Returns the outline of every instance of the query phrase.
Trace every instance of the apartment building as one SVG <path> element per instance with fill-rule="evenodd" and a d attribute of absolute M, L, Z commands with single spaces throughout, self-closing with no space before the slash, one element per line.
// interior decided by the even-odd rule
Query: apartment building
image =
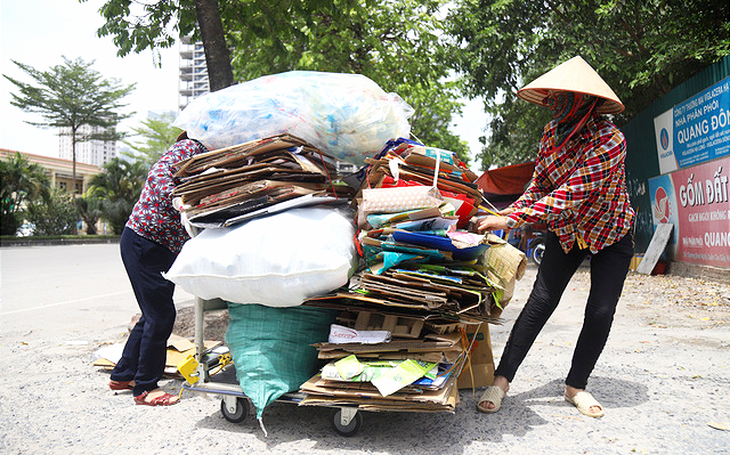
<path fill-rule="evenodd" d="M 117 141 L 112 141 L 91 140 L 76 143 L 76 162 L 90 164 L 94 166 L 100 167 L 107 163 L 117 156 Z M 59 158 L 67 160 L 73 160 L 72 138 L 68 134 L 68 128 L 61 128 L 59 136 Z M 79 130 L 78 134 L 83 136 L 103 132 L 102 128 L 95 126 L 83 125 Z"/>
<path fill-rule="evenodd" d="M 179 75 L 179 108 L 183 109 L 189 102 L 198 97 L 209 92 L 209 82 L 206 63 L 205 54 L 202 42 L 192 42 L 191 37 L 182 37 L 180 44 Z"/>

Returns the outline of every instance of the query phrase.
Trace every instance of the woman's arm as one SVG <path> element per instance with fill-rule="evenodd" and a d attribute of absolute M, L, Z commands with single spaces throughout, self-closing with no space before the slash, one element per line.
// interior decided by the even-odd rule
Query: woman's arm
<path fill-rule="evenodd" d="M 574 210 L 582 204 L 593 192 L 602 187 L 616 169 L 623 163 L 625 156 L 625 140 L 623 134 L 614 127 L 604 129 L 599 134 L 598 143 L 588 152 L 588 156 L 581 166 L 577 168 L 564 184 L 537 200 L 533 204 L 519 208 L 509 215 L 511 228 L 527 223 L 534 223 L 542 220 L 547 221 L 558 216 L 566 210 Z"/>

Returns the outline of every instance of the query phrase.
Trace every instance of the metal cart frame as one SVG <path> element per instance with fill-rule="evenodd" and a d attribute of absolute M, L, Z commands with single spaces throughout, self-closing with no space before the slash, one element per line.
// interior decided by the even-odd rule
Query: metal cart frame
<path fill-rule="evenodd" d="M 196 370 L 192 375 L 200 379 L 194 384 L 185 381 L 182 386 L 183 390 L 221 395 L 221 412 L 226 420 L 232 423 L 238 423 L 243 422 L 249 413 L 250 405 L 250 400 L 243 392 L 240 385 L 236 384 L 211 381 L 210 365 L 206 357 L 207 351 L 204 343 L 205 335 L 205 312 L 214 310 L 227 309 L 227 303 L 220 299 L 206 300 L 196 296 L 194 304 L 194 335 Z M 353 436 L 358 432 L 362 424 L 362 414 L 358 412 L 358 406 L 328 406 L 333 408 L 331 424 L 335 432 L 343 436 Z M 296 392 L 290 392 L 279 398 L 276 402 L 299 403 L 306 395 Z"/>

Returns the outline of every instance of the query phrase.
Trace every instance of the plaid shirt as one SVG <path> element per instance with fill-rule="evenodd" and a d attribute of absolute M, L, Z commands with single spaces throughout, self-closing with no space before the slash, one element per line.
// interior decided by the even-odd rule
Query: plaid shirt
<path fill-rule="evenodd" d="M 146 182 L 126 224 L 131 229 L 140 236 L 164 246 L 176 254 L 180 252 L 184 243 L 189 237 L 180 220 L 180 213 L 172 206 L 172 192 L 177 182 L 173 176 L 175 172 L 173 166 L 195 155 L 209 151 L 203 145 L 196 141 L 190 140 L 183 140 L 176 143 L 153 165 L 148 174 Z"/>
<path fill-rule="evenodd" d="M 593 254 L 618 241 L 631 229 L 635 215 L 626 190 L 624 161 L 626 150 L 625 138 L 615 125 L 595 114 L 576 135 L 559 151 L 553 150 L 557 123 L 552 121 L 546 125 L 540 146 L 533 177 L 525 193 L 511 206 L 515 211 L 509 216 L 510 224 L 516 227 L 527 223 L 546 222 L 549 229 L 559 237 L 563 249 L 567 254 L 576 242 L 579 234 Z"/>

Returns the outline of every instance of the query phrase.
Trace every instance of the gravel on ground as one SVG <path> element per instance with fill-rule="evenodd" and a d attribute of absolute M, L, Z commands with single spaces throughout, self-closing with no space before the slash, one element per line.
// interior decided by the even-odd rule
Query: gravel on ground
<path fill-rule="evenodd" d="M 252 417 L 239 424 L 228 423 L 220 413 L 220 396 L 184 392 L 180 404 L 168 408 L 135 406 L 128 392 L 114 393 L 107 388 L 108 374 L 92 365 L 95 351 L 103 345 L 125 341 L 127 323 L 108 331 L 89 327 L 85 334 L 73 333 L 54 339 L 43 339 L 32 333 L 19 333 L 10 328 L 0 333 L 0 412 L 4 420 L 0 430 L 0 454 L 85 454 L 108 453 L 162 454 L 230 454 L 234 453 L 311 454 L 454 454 L 516 453 L 523 454 L 730 454 L 730 402 L 726 395 L 730 389 L 730 287 L 726 284 L 674 276 L 629 275 L 615 319 L 610 339 L 587 387 L 606 409 L 606 415 L 598 420 L 583 416 L 562 399 L 563 385 L 579 330 L 590 281 L 588 269 L 582 267 L 571 281 L 561 303 L 518 372 L 501 410 L 495 414 L 480 414 L 474 407 L 481 390 L 461 390 L 460 403 L 453 414 L 365 413 L 361 431 L 351 438 L 339 437 L 331 428 L 330 408 L 302 408 L 286 403 L 273 403 L 264 414 L 268 438 Z M 530 266 L 525 276 L 517 285 L 515 297 L 503 314 L 506 324 L 490 326 L 496 362 L 499 358 L 513 321 L 527 298 L 536 272 Z M 176 331 L 185 333 L 191 329 L 190 309 L 181 309 Z M 180 391 L 182 381 L 168 378 L 161 385 L 173 394 Z"/>

